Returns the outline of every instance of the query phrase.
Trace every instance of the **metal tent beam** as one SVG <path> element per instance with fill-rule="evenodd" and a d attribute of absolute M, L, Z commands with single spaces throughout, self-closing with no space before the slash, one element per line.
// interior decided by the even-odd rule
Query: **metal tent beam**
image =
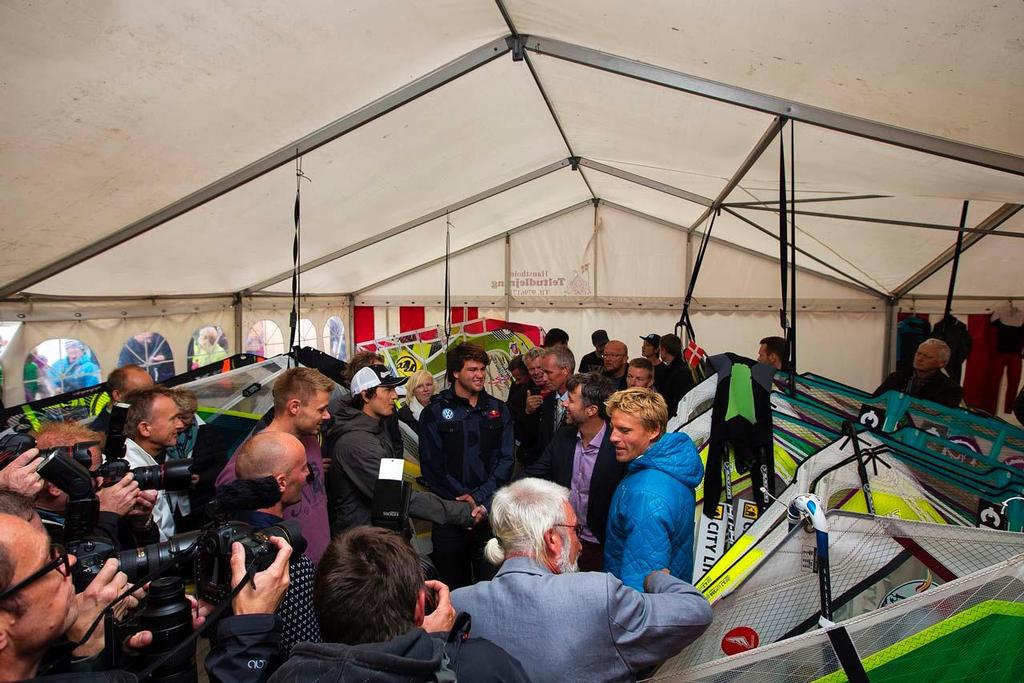
<path fill-rule="evenodd" d="M 436 210 L 407 222 L 300 265 L 300 273 L 302 273 L 353 253 L 381 241 L 401 234 L 426 223 L 537 179 L 570 165 L 570 159 L 562 159 L 528 173 Z M 248 293 L 268 287 L 288 279 L 292 274 L 292 270 L 288 270 L 247 287 L 244 291 Z"/>
<path fill-rule="evenodd" d="M 1024 157 L 947 139 L 849 115 L 714 81 L 550 38 L 529 36 L 525 48 L 531 51 L 650 83 L 772 114 L 857 136 L 1018 175 L 1024 175 Z"/>
<path fill-rule="evenodd" d="M 881 298 L 889 298 L 890 294 L 869 285 L 837 268 L 818 257 L 811 254 L 797 246 L 796 251 L 802 255 L 836 273 L 844 278 L 856 283 Z M 723 210 L 754 228 L 778 241 L 779 237 L 773 232 L 767 229 L 748 218 L 728 208 L 724 208 Z"/>
<path fill-rule="evenodd" d="M 847 278 L 844 273 L 842 278 L 810 269 L 801 265 L 796 265 L 798 272 L 816 277 L 881 298 L 888 298 L 889 295 Z M 601 204 L 608 206 L 678 231 L 693 234 L 689 228 L 623 205 L 605 200 L 600 200 Z M 778 258 L 712 235 L 710 241 L 778 265 Z M 704 233 L 697 231 L 698 236 Z"/>
<path fill-rule="evenodd" d="M 708 219 L 714 209 L 720 207 L 726 199 L 732 192 L 750 169 L 759 159 L 781 131 L 786 121 L 782 117 L 776 116 L 737 169 L 724 186 L 714 201 L 713 207 L 709 207 L 689 228 L 689 232 L 694 232 L 698 226 Z"/>
<path fill-rule="evenodd" d="M 636 184 L 694 203 L 707 207 L 713 205 L 713 200 L 698 194 L 627 171 L 586 158 L 579 158 L 579 165 Z"/>
<path fill-rule="evenodd" d="M 115 232 L 0 287 L 0 299 L 20 292 L 48 278 L 136 237 L 251 181 L 400 107 L 486 64 L 509 51 L 509 45 L 504 37 L 482 45 L 424 76 L 299 139 L 175 202 Z"/>
<path fill-rule="evenodd" d="M 451 252 L 450 257 L 454 257 L 464 254 L 491 243 L 526 230 L 593 204 L 593 200 L 587 199 L 505 231 L 493 235 Z M 418 271 L 445 262 L 445 257 L 441 256 L 394 274 L 365 286 L 353 292 L 352 296 L 362 295 L 366 292 L 412 274 Z"/>
<path fill-rule="evenodd" d="M 789 210 L 791 214 L 839 220 L 845 220 L 896 226 L 945 231 L 959 232 L 960 228 L 955 225 L 948 225 L 892 219 L 801 210 Z M 994 230 L 986 230 L 978 228 L 963 228 L 965 234 L 979 233 L 983 236 L 998 236 L 1020 238 L 1024 238 L 1024 234 Z M 749 210 L 766 211 L 778 214 L 778 209 L 774 207 L 747 205 L 739 207 L 729 207 Z"/>
<path fill-rule="evenodd" d="M 509 43 L 514 61 L 524 61 L 528 69 L 541 97 L 568 152 L 568 157 L 577 157 L 569 140 L 568 136 L 531 60 L 523 48 L 523 38 L 519 33 L 510 14 L 505 7 L 503 0 L 495 0 L 496 5 L 511 35 L 506 39 Z M 581 171 L 580 176 L 593 200 L 597 198 L 595 193 L 585 175 Z"/>
<path fill-rule="evenodd" d="M 843 195 L 819 197 L 795 199 L 795 203 L 799 204 L 808 203 L 831 202 L 872 199 L 878 199 L 891 198 L 891 195 L 867 194 L 863 195 Z M 758 206 L 775 205 L 779 204 L 779 200 L 763 200 L 759 201 L 729 202 L 726 205 L 732 208 L 742 208 L 754 206 Z M 787 204 L 793 202 L 787 200 Z"/>
<path fill-rule="evenodd" d="M 964 236 L 962 252 L 975 244 L 984 236 L 986 232 L 994 230 L 1007 221 L 1023 208 L 1021 204 L 1004 204 L 978 224 L 974 231 Z M 955 253 L 955 246 L 951 246 L 899 286 L 893 290 L 893 297 L 897 299 L 902 298 L 953 260 Z"/>

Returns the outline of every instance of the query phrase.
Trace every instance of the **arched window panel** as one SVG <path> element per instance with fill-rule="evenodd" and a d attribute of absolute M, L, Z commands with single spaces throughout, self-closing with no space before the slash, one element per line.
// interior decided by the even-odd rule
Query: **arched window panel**
<path fill-rule="evenodd" d="M 261 320 L 256 322 L 249 328 L 244 345 L 245 352 L 265 357 L 270 357 L 284 353 L 285 345 L 283 334 L 279 326 L 271 320 Z"/>
<path fill-rule="evenodd" d="M 102 370 L 91 348 L 80 340 L 71 338 L 54 338 L 42 342 L 29 352 L 26 358 L 23 370 L 23 384 L 27 402 L 58 395 L 96 385 L 102 381 Z"/>
<path fill-rule="evenodd" d="M 320 348 L 316 325 L 310 319 L 299 319 L 299 344 L 302 348 L 308 346 L 314 348 Z"/>
<path fill-rule="evenodd" d="M 118 358 L 118 368 L 127 365 L 137 365 L 143 368 L 148 372 L 155 382 L 160 383 L 175 376 L 173 352 L 167 339 L 157 332 L 148 331 L 135 334 L 124 343 Z"/>
<path fill-rule="evenodd" d="M 228 340 L 221 327 L 216 325 L 204 325 L 195 330 L 189 341 L 187 352 L 188 365 L 189 369 L 196 369 L 227 358 L 229 354 L 229 345 Z"/>
<path fill-rule="evenodd" d="M 325 325 L 323 333 L 323 343 L 322 350 L 332 356 L 341 360 L 346 360 L 347 355 L 345 337 L 345 327 L 342 319 L 338 316 L 331 316 Z"/>

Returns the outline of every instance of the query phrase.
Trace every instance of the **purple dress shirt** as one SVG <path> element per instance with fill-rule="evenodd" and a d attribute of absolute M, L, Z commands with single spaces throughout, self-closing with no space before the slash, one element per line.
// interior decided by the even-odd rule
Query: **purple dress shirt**
<path fill-rule="evenodd" d="M 578 522 L 583 525 L 581 540 L 598 544 L 598 540 L 587 525 L 587 517 L 589 506 L 589 495 L 590 485 L 599 451 L 608 427 L 606 422 L 588 444 L 584 444 L 582 437 L 578 432 L 573 464 L 570 494 L 570 503 L 576 513 Z"/>

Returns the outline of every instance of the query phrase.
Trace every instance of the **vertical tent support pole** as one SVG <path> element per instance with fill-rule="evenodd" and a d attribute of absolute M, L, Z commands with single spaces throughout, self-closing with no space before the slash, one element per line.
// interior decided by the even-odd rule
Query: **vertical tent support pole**
<path fill-rule="evenodd" d="M 234 353 L 240 353 L 243 351 L 242 346 L 243 334 L 242 297 L 241 293 L 236 293 L 233 298 L 234 330 L 233 339 L 234 337 Z"/>
<path fill-rule="evenodd" d="M 511 268 L 512 252 L 510 234 L 506 231 L 505 236 L 504 283 L 505 295 L 505 311 L 504 318 L 507 323 L 510 318 L 511 298 L 510 282 L 511 280 Z"/>
<path fill-rule="evenodd" d="M 898 308 L 896 299 L 891 298 L 886 301 L 885 308 L 885 323 L 883 357 L 883 365 L 881 375 L 880 382 L 886 378 L 892 370 L 895 345 L 896 341 L 895 337 L 896 333 L 896 320 Z"/>
<path fill-rule="evenodd" d="M 355 348 L 354 335 L 354 298 L 350 295 L 348 298 L 346 311 L 346 332 L 344 336 L 344 340 L 346 349 L 346 360 L 351 360 Z"/>

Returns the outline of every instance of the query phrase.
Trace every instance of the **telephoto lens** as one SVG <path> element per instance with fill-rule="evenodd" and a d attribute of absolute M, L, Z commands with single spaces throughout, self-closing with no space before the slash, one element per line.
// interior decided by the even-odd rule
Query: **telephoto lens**
<path fill-rule="evenodd" d="M 146 607 L 139 617 L 139 630 L 150 630 L 153 635 L 152 643 L 142 651 L 137 660 L 137 669 L 141 671 L 158 661 L 190 636 L 192 629 L 191 604 L 186 600 L 182 578 L 168 575 L 153 581 L 150 586 Z M 148 680 L 157 683 L 196 683 L 198 679 L 195 658 L 196 646 L 193 642 L 156 669 Z"/>
<path fill-rule="evenodd" d="M 169 461 L 162 465 L 136 467 L 131 470 L 134 479 L 142 490 L 185 491 L 190 489 L 192 485 L 191 458 L 183 460 Z"/>
<path fill-rule="evenodd" d="M 201 535 L 201 531 L 194 531 L 175 535 L 165 541 L 122 551 L 118 554 L 120 570 L 124 572 L 133 583 L 167 565 L 192 559 L 192 551 Z"/>

